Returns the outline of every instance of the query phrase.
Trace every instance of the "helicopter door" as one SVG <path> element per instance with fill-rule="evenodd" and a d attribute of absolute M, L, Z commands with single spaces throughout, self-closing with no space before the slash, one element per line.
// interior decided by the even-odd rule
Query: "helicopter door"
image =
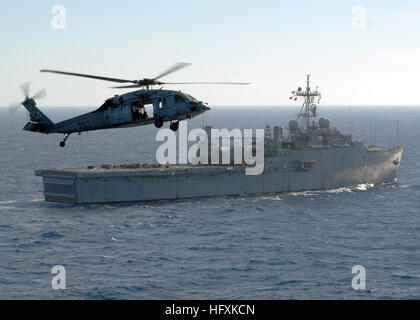
<path fill-rule="evenodd" d="M 145 105 L 140 101 L 136 101 L 132 103 L 131 104 L 131 109 L 133 121 L 136 121 L 146 119 L 149 117 L 146 109 L 146 105 Z"/>
<path fill-rule="evenodd" d="M 174 96 L 168 96 L 164 98 L 163 97 L 164 102 L 164 106 L 166 113 L 169 117 L 172 117 L 177 113 L 178 107 L 176 104 L 176 99 L 175 101 Z"/>
<path fill-rule="evenodd" d="M 154 118 L 155 117 L 162 119 L 165 118 L 166 114 L 164 105 L 161 98 L 158 98 L 156 99 L 153 100 Z"/>
<path fill-rule="evenodd" d="M 169 108 L 173 108 L 174 106 L 174 97 L 172 96 L 168 96 L 164 98 L 165 100 L 165 107 Z"/>

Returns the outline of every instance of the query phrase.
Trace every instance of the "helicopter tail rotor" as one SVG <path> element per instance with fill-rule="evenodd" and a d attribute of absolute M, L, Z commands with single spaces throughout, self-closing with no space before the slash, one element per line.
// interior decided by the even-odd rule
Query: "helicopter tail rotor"
<path fill-rule="evenodd" d="M 30 98 L 30 99 L 37 100 L 42 99 L 46 97 L 46 90 L 47 89 L 43 88 L 42 89 L 38 91 L 35 95 Z"/>
<path fill-rule="evenodd" d="M 26 82 L 21 85 L 20 84 L 20 89 L 25 98 L 25 100 L 29 98 L 30 86 L 30 82 Z"/>
<path fill-rule="evenodd" d="M 30 96 L 30 83 L 28 82 L 23 83 L 25 84 L 20 85 L 20 89 L 25 98 L 24 102 L 14 103 L 10 105 L 9 106 L 9 112 L 12 114 L 16 113 L 19 109 L 22 106 L 28 101 L 34 101 L 40 99 L 42 99 L 46 97 L 46 90 L 47 89 L 43 88 L 36 93 L 36 94 L 31 97 Z"/>

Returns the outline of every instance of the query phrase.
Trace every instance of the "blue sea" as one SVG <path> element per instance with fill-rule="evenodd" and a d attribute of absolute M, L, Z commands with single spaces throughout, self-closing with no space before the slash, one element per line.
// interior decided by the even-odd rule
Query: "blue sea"
<path fill-rule="evenodd" d="M 6 108 L 0 108 L 0 299 L 420 299 L 420 107 L 329 106 L 320 108 L 320 113 L 330 119 L 333 126 L 367 144 L 371 141 L 387 149 L 397 145 L 396 121 L 399 121 L 399 141 L 404 150 L 398 183 L 380 186 L 365 185 L 322 192 L 262 195 L 249 197 L 220 197 L 188 200 L 94 205 L 75 205 L 44 202 L 41 178 L 34 175 L 34 169 L 142 162 L 155 162 L 157 129 L 152 126 L 100 131 L 71 136 L 63 149 L 57 145 L 63 136 L 39 134 L 21 131 L 28 118 L 24 109 L 11 116 Z M 296 107 L 220 107 L 188 122 L 189 129 L 209 124 L 219 128 L 264 128 L 265 124 L 286 126 L 289 120 L 296 116 Z M 90 112 L 93 108 L 40 108 L 55 122 L 83 112 Z M 57 264 L 66 268 L 66 290 L 54 290 L 51 285 L 53 275 L 51 270 Z M 366 290 L 352 289 L 352 268 L 360 264 L 366 269 Z"/>

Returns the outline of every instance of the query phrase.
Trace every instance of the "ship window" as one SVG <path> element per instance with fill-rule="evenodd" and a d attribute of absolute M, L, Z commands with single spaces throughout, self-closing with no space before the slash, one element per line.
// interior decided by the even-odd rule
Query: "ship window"
<path fill-rule="evenodd" d="M 305 161 L 298 161 L 298 169 L 305 170 L 307 170 L 315 167 L 315 161 L 307 161 L 303 160 Z"/>
<path fill-rule="evenodd" d="M 307 169 L 313 168 L 314 166 L 313 167 L 313 162 L 305 162 L 304 164 L 304 168 Z"/>

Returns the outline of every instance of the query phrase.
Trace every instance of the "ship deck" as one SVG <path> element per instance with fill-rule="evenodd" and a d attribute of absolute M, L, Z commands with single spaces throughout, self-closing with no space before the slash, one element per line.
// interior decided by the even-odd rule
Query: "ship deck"
<path fill-rule="evenodd" d="M 247 167 L 244 165 L 198 165 L 187 164 L 183 165 L 179 164 L 170 165 L 148 164 L 138 164 L 116 165 L 108 165 L 92 166 L 82 168 L 78 167 L 72 168 L 60 168 L 35 170 L 35 174 L 38 176 L 45 176 L 47 175 L 87 177 L 99 176 L 121 176 L 144 175 L 148 176 L 159 175 L 173 175 L 193 173 L 220 173 L 223 171 L 243 171 Z"/>

